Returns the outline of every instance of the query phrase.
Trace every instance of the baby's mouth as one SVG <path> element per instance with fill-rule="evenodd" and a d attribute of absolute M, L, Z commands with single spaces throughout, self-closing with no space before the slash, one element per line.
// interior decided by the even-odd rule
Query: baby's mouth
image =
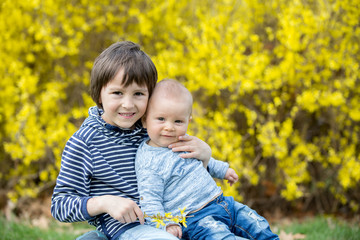
<path fill-rule="evenodd" d="M 175 137 L 176 136 L 166 135 L 161 135 L 164 137 L 171 138 Z"/>

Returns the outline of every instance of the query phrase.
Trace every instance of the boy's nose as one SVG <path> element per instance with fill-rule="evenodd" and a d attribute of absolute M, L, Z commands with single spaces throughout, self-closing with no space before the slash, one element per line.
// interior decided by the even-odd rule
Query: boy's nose
<path fill-rule="evenodd" d="M 129 109 L 135 106 L 134 105 L 134 104 L 131 98 L 129 97 L 124 97 L 123 99 L 122 106 L 125 108 Z"/>

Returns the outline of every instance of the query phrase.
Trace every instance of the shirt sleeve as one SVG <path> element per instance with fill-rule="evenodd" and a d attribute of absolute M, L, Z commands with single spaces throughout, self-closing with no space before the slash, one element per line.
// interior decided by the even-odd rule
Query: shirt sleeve
<path fill-rule="evenodd" d="M 160 215 L 161 217 L 165 216 L 165 212 L 163 204 L 164 195 L 164 180 L 161 175 L 151 169 L 145 169 L 141 168 L 137 170 L 138 183 L 138 187 L 140 198 L 140 203 L 142 211 L 148 216 L 154 216 Z M 146 224 L 150 225 L 154 227 L 157 227 L 165 231 L 168 224 L 178 224 L 170 221 L 163 221 L 164 225 L 160 224 L 149 217 L 146 217 Z"/>
<path fill-rule="evenodd" d="M 153 227 L 157 227 L 162 230 L 166 231 L 167 225 L 172 224 L 181 225 L 172 221 L 163 221 L 163 225 L 154 219 L 150 218 L 151 216 L 159 216 L 164 217 L 166 212 L 164 206 L 164 195 L 166 180 L 167 182 L 168 171 L 166 171 L 164 165 L 156 161 L 151 161 L 152 159 L 151 154 L 142 149 L 142 147 L 140 146 L 137 153 L 135 164 L 135 166 L 138 184 L 138 189 L 140 197 L 140 205 L 142 210 L 146 215 L 150 217 L 146 217 L 146 224 L 147 224 Z"/>
<path fill-rule="evenodd" d="M 74 136 L 72 136 L 68 141 L 64 149 L 61 162 L 61 168 L 57 179 L 52 198 L 51 207 L 51 213 L 54 218 L 62 222 L 73 222 L 84 221 L 92 219 L 87 210 L 87 202 L 90 198 L 89 194 L 90 182 L 92 172 L 91 155 L 86 144 L 80 139 Z"/>
<path fill-rule="evenodd" d="M 226 172 L 229 167 L 229 164 L 226 162 L 220 161 L 215 159 L 211 157 L 209 161 L 208 168 L 209 172 L 212 177 L 220 179 L 224 179 Z"/>

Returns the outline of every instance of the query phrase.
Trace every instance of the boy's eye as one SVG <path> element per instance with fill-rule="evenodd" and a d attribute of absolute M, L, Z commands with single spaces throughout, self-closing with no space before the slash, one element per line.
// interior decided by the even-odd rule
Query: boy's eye
<path fill-rule="evenodd" d="M 136 91 L 135 96 L 141 96 L 145 94 L 141 92 L 137 92 Z"/>
<path fill-rule="evenodd" d="M 160 121 L 164 121 L 166 119 L 162 117 L 160 117 L 156 118 Z"/>
<path fill-rule="evenodd" d="M 183 122 L 182 120 L 175 120 L 175 123 L 179 124 Z"/>

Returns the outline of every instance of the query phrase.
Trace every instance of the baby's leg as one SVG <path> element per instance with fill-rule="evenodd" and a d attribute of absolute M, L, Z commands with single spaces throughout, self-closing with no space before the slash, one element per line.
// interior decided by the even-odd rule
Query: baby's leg
<path fill-rule="evenodd" d="M 231 214 L 233 209 L 232 208 L 233 204 L 226 201 L 222 195 L 217 198 L 211 202 L 204 208 L 192 214 L 190 213 L 186 220 L 187 220 L 187 228 L 182 227 L 183 233 L 183 239 L 197 239 L 216 240 L 220 239 L 231 240 L 243 240 L 248 238 L 242 238 L 239 236 L 235 236 L 235 234 L 231 231 L 230 227 L 233 220 Z"/>
<path fill-rule="evenodd" d="M 279 237 L 271 231 L 270 226 L 268 222 L 265 218 L 261 216 L 255 211 L 243 204 L 234 201 L 234 218 L 235 222 L 232 230 L 236 235 L 241 236 L 246 236 L 250 239 L 255 239 L 259 240 L 264 239 L 268 240 L 273 239 L 279 239 Z"/>
<path fill-rule="evenodd" d="M 191 228 L 190 232 L 183 228 L 183 230 L 186 234 L 185 239 L 197 239 L 216 240 L 220 239 L 225 240 L 244 240 L 247 238 L 243 238 L 236 236 L 235 235 L 235 234 L 230 231 L 229 226 L 221 221 L 215 219 L 215 218 L 211 216 L 207 216 L 203 218 L 202 218 L 197 222 L 188 222 L 188 227 L 192 227 Z"/>

